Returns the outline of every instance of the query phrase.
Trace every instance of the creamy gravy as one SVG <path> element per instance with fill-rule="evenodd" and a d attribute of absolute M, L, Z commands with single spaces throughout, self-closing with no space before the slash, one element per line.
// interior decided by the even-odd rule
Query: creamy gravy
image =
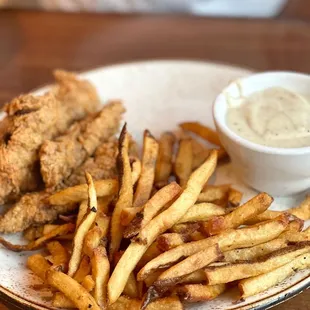
<path fill-rule="evenodd" d="M 262 91 L 256 92 L 247 97 L 235 98 L 228 98 L 229 106 L 226 118 L 227 124 L 230 129 L 240 136 L 248 140 L 259 144 L 273 147 L 292 148 L 310 146 L 310 97 L 308 98 L 280 87 L 273 87 Z"/>

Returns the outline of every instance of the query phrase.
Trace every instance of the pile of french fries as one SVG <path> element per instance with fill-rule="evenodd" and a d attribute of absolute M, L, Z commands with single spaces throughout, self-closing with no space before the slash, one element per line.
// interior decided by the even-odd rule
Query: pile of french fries
<path fill-rule="evenodd" d="M 218 146 L 218 149 L 208 149 L 192 136 L 184 135 L 178 141 L 173 133 L 163 133 L 158 141 L 146 130 L 144 136 L 142 160 L 129 157 L 129 136 L 125 124 L 119 139 L 118 170 L 120 179 L 93 181 L 91 176 L 86 172 L 87 184 L 71 187 L 50 196 L 49 201 L 52 206 L 78 202 L 79 207 L 77 215 L 61 216 L 62 224 L 47 224 L 40 227 L 32 227 L 25 232 L 25 236 L 30 242 L 25 245 L 13 245 L 1 238 L 1 244 L 14 251 L 27 251 L 45 247 L 49 255 L 37 254 L 28 257 L 27 265 L 53 293 L 53 306 L 62 308 L 103 309 L 119 310 L 124 309 L 165 309 L 174 310 L 183 309 L 183 301 L 190 302 L 208 301 L 215 298 L 232 286 L 239 286 L 240 300 L 259 293 L 277 284 L 297 271 L 310 267 L 310 228 L 302 232 L 304 220 L 310 219 L 310 197 L 306 198 L 300 205 L 285 212 L 267 210 L 274 200 L 267 193 L 261 193 L 241 205 L 242 193 L 228 185 L 207 185 L 208 181 L 218 165 L 218 161 L 226 155 L 215 132 L 197 123 L 183 123 L 182 129 L 193 133 Z M 178 146 L 175 155 L 174 147 Z"/>

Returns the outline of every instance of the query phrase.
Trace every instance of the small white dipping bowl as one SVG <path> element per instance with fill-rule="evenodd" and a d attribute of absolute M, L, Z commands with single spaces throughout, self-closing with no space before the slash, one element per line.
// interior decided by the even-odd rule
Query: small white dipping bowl
<path fill-rule="evenodd" d="M 227 95 L 233 97 L 240 97 L 240 88 L 243 96 L 248 96 L 254 92 L 261 91 L 267 88 L 279 86 L 298 93 L 304 95 L 310 94 L 310 75 L 291 72 L 267 72 L 252 75 L 236 81 L 232 83 L 219 94 L 214 103 L 213 108 L 213 114 L 216 127 L 221 141 L 231 158 L 234 169 L 244 183 L 260 191 L 264 191 L 272 195 L 279 196 L 285 196 L 298 193 L 306 190 L 310 188 L 310 147 L 294 148 L 281 148 L 264 146 L 247 140 L 239 136 L 228 127 L 226 121 L 226 116 L 228 108 Z"/>

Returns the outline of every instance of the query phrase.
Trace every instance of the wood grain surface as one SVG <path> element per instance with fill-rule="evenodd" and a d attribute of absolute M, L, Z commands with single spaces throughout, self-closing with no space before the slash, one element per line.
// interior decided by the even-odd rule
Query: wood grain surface
<path fill-rule="evenodd" d="M 12 11 L 0 11 L 0 105 L 17 95 L 50 82 L 52 69 L 59 68 L 80 71 L 110 64 L 149 59 L 193 59 L 213 61 L 233 64 L 258 70 L 292 70 L 310 73 L 310 1 L 295 0 L 290 3 L 277 20 L 244 20 L 195 18 L 187 16 L 172 16 L 130 15 L 126 16 L 112 15 L 50 13 Z M 309 291 L 273 309 L 310 309 L 310 295 Z M 0 310 L 8 309 L 0 303 Z"/>

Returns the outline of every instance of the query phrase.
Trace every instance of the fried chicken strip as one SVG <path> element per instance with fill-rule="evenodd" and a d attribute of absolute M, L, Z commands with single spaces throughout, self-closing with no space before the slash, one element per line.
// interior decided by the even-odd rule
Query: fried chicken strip
<path fill-rule="evenodd" d="M 47 223 L 57 219 L 58 215 L 70 212 L 76 208 L 76 205 L 52 206 L 46 204 L 46 198 L 51 194 L 43 191 L 41 192 L 37 192 L 25 194 L 21 199 L 0 218 L 0 233 L 14 233 L 23 231 L 32 225 Z M 89 157 L 71 176 L 67 182 L 71 186 L 83 183 L 86 183 L 84 171 L 89 171 L 95 180 L 116 176 L 116 155 L 118 142 L 116 138 L 101 144 L 97 149 L 93 157 Z"/>
<path fill-rule="evenodd" d="M 76 168 L 80 166 L 84 162 L 86 158 L 92 155 L 96 149 L 102 142 L 106 141 L 117 132 L 122 115 L 125 110 L 121 102 L 115 101 L 104 106 L 100 112 L 90 116 L 83 120 L 74 124 L 65 134 L 52 141 L 45 141 L 42 146 L 40 152 L 40 157 L 41 173 L 47 189 L 52 192 L 58 187 L 63 187 L 62 182 L 68 178 Z"/>
<path fill-rule="evenodd" d="M 59 84 L 52 89 L 52 91 L 42 96 L 23 95 L 14 99 L 9 103 L 5 105 L 4 110 L 7 114 L 6 118 L 2 122 L 6 123 L 2 128 L 0 144 L 0 204 L 17 199 L 22 192 L 35 190 L 41 180 L 38 167 L 38 151 L 42 143 L 47 139 L 51 139 L 64 132 L 73 121 L 83 118 L 87 113 L 97 111 L 100 104 L 96 91 L 89 82 L 77 80 L 74 75 L 61 71 L 56 71 L 55 75 Z"/>

